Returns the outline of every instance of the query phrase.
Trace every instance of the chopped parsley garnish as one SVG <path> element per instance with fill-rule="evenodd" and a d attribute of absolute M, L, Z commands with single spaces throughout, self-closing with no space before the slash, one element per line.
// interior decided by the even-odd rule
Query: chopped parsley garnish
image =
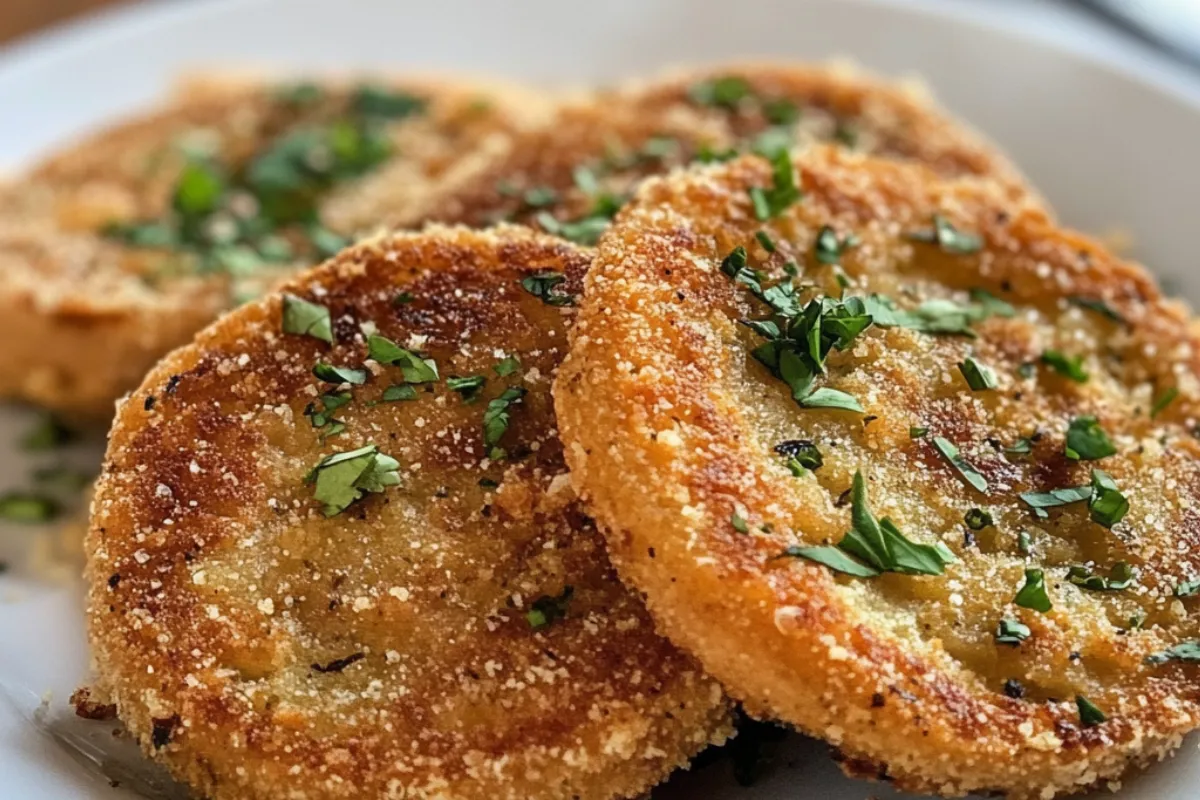
<path fill-rule="evenodd" d="M 415 296 L 410 291 L 401 291 L 394 296 L 392 302 L 393 306 L 398 306 L 410 304 L 415 300 Z"/>
<path fill-rule="evenodd" d="M 1017 546 L 1020 553 L 1026 556 L 1031 555 L 1033 550 L 1033 544 L 1031 535 L 1027 531 L 1021 530 L 1018 534 Z"/>
<path fill-rule="evenodd" d="M 433 359 L 423 358 L 408 350 L 400 347 L 394 342 L 380 335 L 370 335 L 368 339 L 368 353 L 370 358 L 381 364 L 400 366 L 403 377 L 408 383 L 417 384 L 434 382 L 438 380 L 439 376 L 436 364 Z"/>
<path fill-rule="evenodd" d="M 837 571 L 861 577 L 870 577 L 887 572 L 916 575 L 944 575 L 945 566 L 957 560 L 954 555 L 941 541 L 929 546 L 908 540 L 889 518 L 876 519 L 869 507 L 866 484 L 861 472 L 856 472 L 852 488 L 852 527 L 836 546 L 802 547 L 789 548 L 783 555 L 805 558 L 821 563 Z"/>
<path fill-rule="evenodd" d="M 548 271 L 526 276 L 521 279 L 521 286 L 528 292 L 541 300 L 548 305 L 557 307 L 574 305 L 574 296 L 555 291 L 556 287 L 566 282 L 566 276 L 561 273 Z"/>
<path fill-rule="evenodd" d="M 942 437 L 935 437 L 933 441 L 935 448 L 951 465 L 965 482 L 978 491 L 986 493 L 988 489 L 988 484 L 984 476 L 980 473 L 960 454 L 959 450 L 953 443 Z"/>
<path fill-rule="evenodd" d="M 911 439 L 917 439 L 925 437 L 929 431 L 929 427 L 915 426 L 910 426 L 909 433 Z"/>
<path fill-rule="evenodd" d="M 933 229 L 911 233 L 908 237 L 916 241 L 937 244 L 944 252 L 956 255 L 967 255 L 976 253 L 982 249 L 983 242 L 981 237 L 974 233 L 960 231 L 943 216 L 936 213 L 933 217 Z"/>
<path fill-rule="evenodd" d="M 1112 478 L 1101 470 L 1092 469 L 1092 495 L 1089 501 L 1089 509 L 1092 520 L 1106 528 L 1111 528 L 1123 518 L 1129 509 L 1129 504 L 1127 499 L 1119 490 Z"/>
<path fill-rule="evenodd" d="M 1097 573 L 1091 568 L 1085 565 L 1074 565 L 1069 568 L 1067 575 L 1067 580 L 1073 584 L 1092 591 L 1119 591 L 1130 587 L 1136 580 L 1136 571 L 1127 562 L 1119 561 L 1112 566 L 1107 577 Z"/>
<path fill-rule="evenodd" d="M 1077 695 L 1075 699 L 1081 723 L 1084 727 L 1091 727 L 1107 721 L 1107 716 L 1094 704 L 1085 697 L 1081 695 Z"/>
<path fill-rule="evenodd" d="M 394 384 L 386 388 L 381 397 L 381 402 L 390 402 L 415 400 L 418 395 L 414 386 L 410 384 Z"/>
<path fill-rule="evenodd" d="M 1016 595 L 1014 601 L 1016 605 L 1045 613 L 1053 607 L 1046 589 L 1043 570 L 1031 568 L 1025 570 L 1025 582 Z"/>
<path fill-rule="evenodd" d="M 515 356 L 507 356 L 496 364 L 493 369 L 497 376 L 502 377 L 506 377 L 517 371 L 521 365 L 519 359 Z"/>
<path fill-rule="evenodd" d="M 972 530 L 978 531 L 994 524 L 993 516 L 988 512 L 982 509 L 976 507 L 968 510 L 964 516 L 964 521 L 968 528 Z"/>
<path fill-rule="evenodd" d="M 1186 641 L 1175 645 L 1163 651 L 1152 654 L 1145 659 L 1146 663 L 1156 665 L 1173 661 L 1184 663 L 1200 663 L 1200 641 Z"/>
<path fill-rule="evenodd" d="M 735 531 L 741 534 L 748 534 L 749 532 L 748 525 L 745 519 L 743 518 L 735 511 L 731 515 L 730 522 Z"/>
<path fill-rule="evenodd" d="M 801 114 L 799 107 L 789 99 L 779 99 L 767 100 L 762 103 L 763 114 L 772 125 L 791 125 L 799 119 Z"/>
<path fill-rule="evenodd" d="M 879 295 L 871 295 L 865 299 L 867 313 L 872 317 L 874 324 L 882 328 L 901 327 L 928 334 L 960 335 L 975 339 L 976 334 L 970 327 L 972 323 L 986 318 L 988 314 L 981 305 L 962 305 L 950 300 L 936 298 L 925 301 L 913 310 L 899 310 L 890 298 Z"/>
<path fill-rule="evenodd" d="M 351 100 L 352 107 L 357 113 L 367 117 L 375 117 L 385 119 L 399 119 L 421 112 L 426 108 L 426 100 L 411 94 L 379 86 L 369 84 L 357 87 Z"/>
<path fill-rule="evenodd" d="M 753 90 L 745 79 L 735 76 L 725 76 L 706 81 L 693 85 L 688 92 L 688 96 L 694 103 L 706 106 L 723 107 L 729 109 L 735 109 L 740 102 L 753 96 Z"/>
<path fill-rule="evenodd" d="M 823 466 L 823 456 L 816 444 L 808 440 L 788 440 L 778 444 L 773 448 L 775 452 L 797 462 L 798 465 L 806 469 L 815 470 Z"/>
<path fill-rule="evenodd" d="M 997 385 L 995 372 L 988 366 L 968 357 L 958 364 L 959 369 L 972 391 L 982 391 L 995 389 Z"/>
<path fill-rule="evenodd" d="M 348 383 L 354 385 L 361 385 L 365 383 L 368 375 L 367 370 L 333 365 L 323 362 L 317 362 L 312 371 L 315 377 L 323 381 L 334 384 Z"/>
<path fill-rule="evenodd" d="M 446 383 L 447 387 L 453 391 L 460 393 L 463 397 L 464 401 L 469 402 L 475 399 L 479 392 L 486 383 L 486 377 L 480 376 L 456 377 L 452 376 L 447 378 Z"/>
<path fill-rule="evenodd" d="M 1153 402 L 1150 412 L 1150 417 L 1153 419 L 1175 400 L 1179 393 L 1177 387 L 1170 387 L 1157 398 Z"/>
<path fill-rule="evenodd" d="M 1015 316 L 1016 310 L 1011 304 L 997 297 L 985 289 L 975 288 L 969 292 L 971 298 L 980 308 L 984 315 L 1010 318 Z"/>
<path fill-rule="evenodd" d="M 1018 620 L 1011 618 L 1002 618 L 999 622 L 994 637 L 998 644 L 1018 646 L 1032 635 L 1030 628 Z"/>
<path fill-rule="evenodd" d="M 769 253 L 775 253 L 777 248 L 773 240 L 766 231 L 761 230 L 756 232 L 755 237 L 762 247 Z"/>
<path fill-rule="evenodd" d="M 765 221 L 778 216 L 789 207 L 802 198 L 802 194 L 796 182 L 796 172 L 789 153 L 786 149 L 781 149 L 769 158 L 772 168 L 772 186 L 767 189 L 755 186 L 748 190 L 756 217 L 760 221 Z"/>
<path fill-rule="evenodd" d="M 1067 299 L 1069 302 L 1079 307 L 1092 311 L 1101 315 L 1113 322 L 1120 324 L 1125 324 L 1125 318 L 1102 300 L 1074 296 Z"/>
<path fill-rule="evenodd" d="M 1070 357 L 1057 350 L 1047 349 L 1041 355 L 1040 359 L 1042 363 L 1051 367 L 1054 371 L 1063 376 L 1079 383 L 1086 383 L 1090 377 L 1083 366 L 1084 355 Z"/>
<path fill-rule="evenodd" d="M 1093 469 L 1091 485 L 1057 489 L 1046 492 L 1028 492 L 1019 494 L 1020 499 L 1030 506 L 1038 518 L 1045 518 L 1047 514 L 1044 509 L 1054 507 L 1069 505 L 1077 502 L 1088 501 L 1089 511 L 1092 520 L 1102 526 L 1110 528 L 1122 519 L 1128 510 L 1129 504 L 1110 476 L 1098 469 Z"/>
<path fill-rule="evenodd" d="M 835 265 L 839 263 L 845 249 L 858 245 L 858 240 L 853 234 L 849 234 L 843 239 L 839 239 L 834 229 L 828 225 L 824 225 L 819 231 L 814 244 L 814 253 L 818 262 L 827 265 Z"/>
<path fill-rule="evenodd" d="M 1174 587 L 1173 592 L 1174 596 L 1179 597 L 1191 597 L 1200 594 L 1200 579 L 1185 581 L 1178 584 Z"/>
<path fill-rule="evenodd" d="M 323 504 L 323 512 L 327 517 L 336 515 L 369 492 L 377 493 L 400 483 L 399 464 L 396 460 L 380 452 L 376 445 L 372 444 L 352 451 L 332 454 L 317 464 L 307 478 L 308 482 L 315 483 L 314 497 Z"/>
<path fill-rule="evenodd" d="M 35 524 L 47 522 L 55 518 L 61 510 L 57 501 L 44 495 L 28 492 L 8 492 L 0 496 L 0 521 L 23 524 Z"/>
<path fill-rule="evenodd" d="M 488 449 L 488 457 L 494 460 L 504 457 L 505 451 L 497 446 L 510 424 L 510 408 L 513 404 L 520 403 L 527 391 L 522 387 L 508 387 L 497 397 L 491 400 L 488 404 L 483 417 L 484 441 L 485 445 Z"/>
<path fill-rule="evenodd" d="M 332 435 L 336 432 L 341 432 L 344 426 L 336 431 L 332 430 L 333 426 L 341 425 L 340 421 L 334 419 L 333 415 L 336 410 L 348 404 L 352 398 L 350 391 L 323 394 L 319 399 L 321 404 L 320 409 L 315 403 L 309 403 L 304 411 L 304 415 L 309 417 L 313 428 L 324 429 L 329 425 L 330 429 L 325 432 L 326 436 Z"/>
<path fill-rule="evenodd" d="M 798 400 L 799 404 L 805 408 L 824 408 L 863 413 L 864 409 L 859 403 L 857 399 L 845 392 L 827 387 L 821 387 L 803 397 Z"/>
<path fill-rule="evenodd" d="M 76 433 L 65 425 L 52 414 L 41 414 L 34 425 L 19 440 L 19 447 L 26 452 L 38 452 L 52 450 L 67 444 L 76 438 Z"/>
<path fill-rule="evenodd" d="M 1005 448 L 1005 454 L 1011 456 L 1023 456 L 1032 453 L 1032 440 L 1028 437 L 1022 437 L 1009 446 Z"/>
<path fill-rule="evenodd" d="M 1070 460 L 1098 460 L 1115 454 L 1117 450 L 1095 416 L 1080 416 L 1070 422 L 1065 441 L 1064 453 Z"/>
<path fill-rule="evenodd" d="M 531 629 L 538 630 L 546 627 L 555 621 L 565 617 L 569 603 L 574 593 L 573 586 L 564 586 L 562 593 L 556 596 L 543 595 L 533 602 L 531 608 L 526 614 L 526 619 Z"/>
<path fill-rule="evenodd" d="M 284 333 L 310 336 L 325 342 L 332 344 L 334 340 L 332 330 L 330 313 L 327 307 L 306 300 L 291 294 L 284 293 L 282 297 L 282 329 Z"/>

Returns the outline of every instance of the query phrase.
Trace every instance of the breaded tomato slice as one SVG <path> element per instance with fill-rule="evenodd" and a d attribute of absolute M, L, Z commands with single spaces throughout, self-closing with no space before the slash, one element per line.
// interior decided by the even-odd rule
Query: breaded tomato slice
<path fill-rule="evenodd" d="M 541 97 L 521 91 L 463 83 L 411 80 L 285 84 L 249 79 L 194 82 L 163 108 L 98 133 L 50 157 L 0 193 L 0 310 L 14 332 L 0 354 L 0 394 L 40 404 L 79 420 L 108 423 L 115 399 L 135 386 L 162 355 L 185 342 L 221 312 L 277 283 L 296 269 L 317 264 L 393 214 L 423 206 L 447 165 L 464 152 L 502 138 L 543 113 Z"/>
<path fill-rule="evenodd" d="M 839 747 L 852 771 L 888 778 L 904 789 L 953 796 L 975 791 L 1038 799 L 1119 780 L 1130 767 L 1160 759 L 1200 722 L 1200 618 L 1194 597 L 1200 590 L 1200 446 L 1195 435 L 1200 388 L 1197 340 L 1184 309 L 1163 297 L 1150 276 L 984 179 L 945 180 L 923 167 L 818 148 L 799 160 L 755 158 L 648 182 L 602 240 L 586 285 L 582 314 L 555 389 L 561 432 L 575 483 L 609 533 L 610 554 L 625 580 L 644 593 L 660 627 L 758 715 L 782 719 Z"/>
<path fill-rule="evenodd" d="M 657 634 L 640 599 L 615 579 L 600 535 L 569 489 L 549 389 L 563 353 L 588 257 L 570 244 L 511 227 L 484 234 L 448 228 L 369 241 L 273 294 L 230 313 L 160 363 L 120 408 L 96 496 L 88 542 L 89 628 L 100 685 L 149 754 L 212 800 L 403 798 L 555 799 L 635 797 L 730 731 L 727 706 L 717 682 Z"/>
<path fill-rule="evenodd" d="M 850 149 L 925 163 L 945 176 L 984 175 L 1003 181 L 1015 197 L 1032 193 L 1009 159 L 986 139 L 936 106 L 919 85 L 877 79 L 845 65 L 809 65 L 792 63 L 726 64 L 669 74 L 626 84 L 565 103 L 547 123 L 499 142 L 494 148 L 472 151 L 449 170 L 429 205 L 434 220 L 482 225 L 505 220 L 522 221 L 583 244 L 592 244 L 641 180 L 689 164 L 725 161 L 742 152 L 764 152 L 831 141 Z M 408 226 L 421 220 L 402 216 L 397 221 Z"/>

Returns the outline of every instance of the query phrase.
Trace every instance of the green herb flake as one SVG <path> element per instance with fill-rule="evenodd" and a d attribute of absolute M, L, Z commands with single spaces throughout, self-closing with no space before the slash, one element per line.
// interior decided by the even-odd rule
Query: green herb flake
<path fill-rule="evenodd" d="M 368 353 L 370 358 L 381 364 L 399 366 L 406 382 L 413 384 L 436 382 L 439 378 L 437 366 L 433 359 L 423 358 L 413 352 L 399 346 L 388 338 L 378 335 L 370 335 L 368 339 Z"/>
<path fill-rule="evenodd" d="M 1075 418 L 1070 422 L 1065 440 L 1064 453 L 1070 460 L 1098 460 L 1115 454 L 1117 451 L 1111 440 L 1100 425 L 1096 417 L 1088 415 Z"/>
<path fill-rule="evenodd" d="M 994 637 L 996 643 L 1013 646 L 1018 646 L 1031 636 L 1031 629 L 1015 618 L 1002 618 L 999 622 Z"/>
<path fill-rule="evenodd" d="M 1169 662 L 1192 663 L 1200 663 L 1200 641 L 1186 641 L 1177 644 L 1163 651 L 1151 654 L 1145 660 L 1147 664 L 1156 665 Z"/>
<path fill-rule="evenodd" d="M 831 226 L 825 225 L 819 231 L 814 244 L 814 253 L 818 262 L 823 264 L 830 265 L 838 264 L 842 256 L 843 244 Z"/>
<path fill-rule="evenodd" d="M 958 368 L 972 391 L 982 391 L 995 389 L 998 385 L 995 373 L 990 367 L 970 357 L 968 357 L 958 364 Z"/>
<path fill-rule="evenodd" d="M 562 593 L 556 596 L 543 595 L 533 602 L 530 609 L 526 614 L 526 619 L 531 629 L 540 630 L 565 617 L 568 609 L 569 602 L 573 595 L 573 586 L 564 586 Z"/>
<path fill-rule="evenodd" d="M 317 362 L 312 371 L 315 377 L 323 381 L 334 384 L 348 383 L 354 385 L 361 385 L 365 383 L 368 375 L 366 370 L 333 365 L 323 362 Z"/>
<path fill-rule="evenodd" d="M 976 507 L 968 510 L 964 516 L 964 521 L 968 528 L 975 531 L 981 530 L 994 524 L 993 516 L 988 512 L 982 509 Z"/>
<path fill-rule="evenodd" d="M 1075 699 L 1081 723 L 1084 727 L 1092 727 L 1098 725 L 1107 721 L 1107 716 L 1094 704 L 1085 697 L 1081 695 L 1077 695 Z"/>
<path fill-rule="evenodd" d="M 773 240 L 766 231 L 761 230 L 756 232 L 755 237 L 762 247 L 769 253 L 775 253 L 777 248 Z"/>
<path fill-rule="evenodd" d="M 976 253 L 982 249 L 983 243 L 982 238 L 974 233 L 960 231 L 943 216 L 936 213 L 933 217 L 933 229 L 910 234 L 909 238 L 918 241 L 937 244 L 943 252 L 956 255 L 968 255 Z"/>
<path fill-rule="evenodd" d="M 1023 530 L 1018 533 L 1017 545 L 1019 553 L 1025 556 L 1031 555 L 1033 551 L 1033 544 L 1031 535 L 1026 531 Z"/>
<path fill-rule="evenodd" d="M 1125 324 L 1125 318 L 1102 300 L 1074 296 L 1068 298 L 1068 302 L 1081 308 L 1092 311 L 1117 324 Z"/>
<path fill-rule="evenodd" d="M 497 397 L 491 400 L 488 404 L 483 417 L 484 443 L 489 449 L 490 454 L 500 450 L 496 446 L 510 425 L 510 406 L 519 403 L 526 394 L 526 390 L 522 387 L 508 387 Z"/>
<path fill-rule="evenodd" d="M 874 568 L 860 562 L 851 557 L 837 546 L 827 545 L 804 547 L 795 546 L 786 548 L 777 558 L 803 558 L 823 565 L 839 573 L 866 578 L 879 576 L 880 572 Z"/>
<path fill-rule="evenodd" d="M 417 399 L 417 393 L 415 387 L 409 384 L 394 384 L 387 387 L 383 393 L 381 398 L 381 402 L 411 401 Z"/>
<path fill-rule="evenodd" d="M 1200 579 L 1196 579 L 1182 582 L 1176 585 L 1173 590 L 1174 597 L 1191 597 L 1200 594 Z"/>
<path fill-rule="evenodd" d="M 741 534 L 749 534 L 748 524 L 744 518 L 742 518 L 736 511 L 731 514 L 730 522 L 735 531 Z"/>
<path fill-rule="evenodd" d="M 1017 457 L 1028 455 L 1032 452 L 1032 440 L 1027 437 L 1022 437 L 1009 446 L 1005 448 L 1005 455 Z"/>
<path fill-rule="evenodd" d="M 548 271 L 525 276 L 520 281 L 522 288 L 548 305 L 558 307 L 574 305 L 574 297 L 568 294 L 556 292 L 555 289 L 566 282 L 566 276 L 561 273 Z"/>
<path fill-rule="evenodd" d="M 986 493 L 989 485 L 983 475 L 961 455 L 959 450 L 953 443 L 942 437 L 935 437 L 933 441 L 935 448 L 950 464 L 967 484 L 978 491 Z"/>
<path fill-rule="evenodd" d="M 798 465 L 806 469 L 815 470 L 823 466 L 823 455 L 816 444 L 808 440 L 787 440 L 776 445 L 773 449 L 777 453 L 795 461 Z"/>
<path fill-rule="evenodd" d="M 1179 396 L 1179 390 L 1175 387 L 1170 387 L 1155 399 L 1150 410 L 1150 416 L 1152 419 L 1156 417 L 1172 403 Z"/>
<path fill-rule="evenodd" d="M 1133 585 L 1136 580 L 1136 571 L 1127 562 L 1119 561 L 1112 566 L 1107 576 L 1096 573 L 1093 569 L 1085 565 L 1074 565 L 1069 568 L 1066 579 L 1071 583 L 1091 591 L 1118 591 L 1126 589 Z"/>
<path fill-rule="evenodd" d="M 797 400 L 802 407 L 811 409 L 820 408 L 848 411 L 859 413 L 864 413 L 864 409 L 859 403 L 857 399 L 845 392 L 827 387 L 821 387 Z"/>
<path fill-rule="evenodd" d="M 507 356 L 496 364 L 493 369 L 497 376 L 502 377 L 506 377 L 514 373 L 520 368 L 521 364 L 519 360 L 516 356 Z"/>
<path fill-rule="evenodd" d="M 1014 601 L 1016 605 L 1045 613 L 1050 612 L 1052 605 L 1044 581 L 1044 574 L 1042 569 L 1025 569 L 1025 582 L 1016 595 Z"/>
<path fill-rule="evenodd" d="M 801 116 L 800 108 L 793 101 L 782 98 L 762 101 L 762 110 L 765 118 L 773 125 L 783 126 L 795 123 Z"/>
<path fill-rule="evenodd" d="M 1047 349 L 1040 356 L 1041 362 L 1052 368 L 1057 373 L 1069 379 L 1079 383 L 1085 383 L 1089 380 L 1089 376 L 1083 366 L 1084 355 L 1070 357 L 1057 350 Z"/>
<path fill-rule="evenodd" d="M 286 293 L 282 295 L 282 329 L 284 333 L 310 336 L 330 344 L 334 342 L 329 308 Z"/>
<path fill-rule="evenodd" d="M 796 171 L 787 149 L 781 149 L 769 158 L 772 168 L 772 186 L 768 189 L 753 186 L 749 191 L 756 218 L 761 222 L 779 216 L 789 207 L 802 198 L 802 194 L 796 182 Z"/>
<path fill-rule="evenodd" d="M 363 116 L 390 120 L 401 119 L 422 112 L 427 104 L 424 99 L 405 92 L 371 84 L 358 86 L 351 99 L 351 104 L 354 111 Z"/>
<path fill-rule="evenodd" d="M 8 492 L 0 496 L 0 521 L 19 524 L 38 524 L 47 522 L 57 517 L 61 510 L 57 501 L 44 495 L 28 492 Z"/>
<path fill-rule="evenodd" d="M 1097 469 L 1092 469 L 1091 496 L 1089 500 L 1089 510 L 1092 521 L 1107 528 L 1111 528 L 1119 522 L 1129 510 L 1129 504 L 1127 499 L 1119 490 L 1112 478 L 1106 473 Z"/>
<path fill-rule="evenodd" d="M 957 560 L 953 553 L 940 541 L 930 546 L 908 540 L 889 518 L 876 519 L 870 510 L 865 480 L 860 472 L 856 472 L 852 488 L 851 502 L 852 512 L 852 527 L 838 544 L 838 548 L 855 557 L 877 571 L 922 575 L 944 575 L 945 566 Z"/>
<path fill-rule="evenodd" d="M 465 401 L 469 402 L 475 399 L 480 391 L 486 383 L 486 378 L 482 376 L 452 377 L 447 378 L 446 383 L 447 387 L 453 391 L 460 393 Z"/>
<path fill-rule="evenodd" d="M 917 439 L 924 438 L 929 432 L 929 427 L 911 426 L 909 430 L 910 439 Z"/>
<path fill-rule="evenodd" d="M 376 493 L 384 491 L 387 487 L 399 485 L 399 463 L 394 459 L 380 452 L 376 445 L 371 444 L 352 451 L 332 454 L 317 464 L 309 475 L 308 482 L 315 483 L 314 498 L 323 504 L 323 514 L 328 517 L 336 515 L 369 492 Z"/>
<path fill-rule="evenodd" d="M 698 105 L 735 109 L 744 100 L 753 96 L 753 91 L 750 85 L 745 79 L 735 76 L 725 76 L 706 81 L 693 85 L 688 92 L 689 98 Z"/>
<path fill-rule="evenodd" d="M 1016 314 L 1015 307 L 986 290 L 981 288 L 972 288 L 969 293 L 971 298 L 986 316 L 994 316 L 1006 318 L 1013 318 Z"/>
<path fill-rule="evenodd" d="M 392 302 L 393 306 L 400 306 L 410 304 L 415 300 L 415 296 L 410 291 L 401 291 L 394 296 Z"/>

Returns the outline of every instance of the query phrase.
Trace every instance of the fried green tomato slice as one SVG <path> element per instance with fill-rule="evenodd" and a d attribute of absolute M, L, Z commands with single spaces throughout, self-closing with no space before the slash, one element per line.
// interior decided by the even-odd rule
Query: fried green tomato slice
<path fill-rule="evenodd" d="M 298 268 L 316 265 L 389 216 L 424 205 L 450 161 L 541 117 L 541 96 L 503 87 L 415 80 L 279 84 L 261 79 L 195 79 L 160 108 L 97 133 L 54 154 L 0 192 L 0 309 L 15 331 L 0 357 L 0 395 L 31 401 L 80 420 L 109 423 L 115 399 L 133 388 L 163 354 L 185 343 L 219 313 L 279 282 Z"/>
<path fill-rule="evenodd" d="M 1196 440 L 1198 345 L 1185 310 L 1163 298 L 1150 276 L 985 180 L 943 180 L 924 167 L 822 149 L 799 160 L 755 158 L 648 182 L 603 240 L 587 281 L 583 309 L 554 393 L 573 480 L 609 534 L 610 554 L 625 580 L 645 593 L 661 628 L 758 715 L 782 719 L 839 747 L 850 771 L 887 777 L 904 789 L 953 795 L 976 791 L 1039 799 L 1120 779 L 1129 767 L 1160 759 L 1200 722 L 1200 620 L 1193 597 L 1200 586 L 1200 445 Z"/>
<path fill-rule="evenodd" d="M 731 730 L 720 685 L 655 632 L 641 600 L 618 581 L 606 557 L 603 539 L 574 497 L 565 473 L 550 392 L 589 257 L 570 245 L 514 227 L 485 233 L 446 229 L 376 240 L 349 250 L 276 294 L 231 312 L 160 363 L 119 410 L 96 496 L 88 541 L 89 629 L 100 686 L 149 755 L 212 800 L 301 798 L 610 798 L 636 796 Z"/>
<path fill-rule="evenodd" d="M 1024 180 L 997 147 L 935 106 L 919 85 L 876 79 L 847 66 L 766 63 L 717 66 L 636 81 L 565 103 L 549 122 L 499 142 L 495 148 L 472 151 L 446 173 L 430 219 L 480 226 L 508 219 L 536 226 L 582 244 L 593 244 L 640 180 L 689 164 L 728 160 L 740 152 L 770 152 L 829 140 L 851 149 L 922 162 L 945 175 L 988 175 L 1006 183 L 1015 196 L 1031 193 Z M 409 217 L 398 221 L 410 225 L 420 220 Z"/>

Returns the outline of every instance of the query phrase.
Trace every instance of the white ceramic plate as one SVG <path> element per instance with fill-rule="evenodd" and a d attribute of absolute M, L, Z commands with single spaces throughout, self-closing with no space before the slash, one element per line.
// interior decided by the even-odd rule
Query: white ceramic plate
<path fill-rule="evenodd" d="M 945 104 L 1006 146 L 1069 223 L 1094 231 L 1126 230 L 1135 237 L 1137 254 L 1187 297 L 1200 299 L 1200 273 L 1194 269 L 1195 202 L 1200 181 L 1200 88 L 1128 56 L 1119 70 L 1075 53 L 968 19 L 946 2 L 896 3 L 879 0 L 608 0 L 604 2 L 451 0 L 197 0 L 141 6 L 106 16 L 0 54 L 0 168 L 18 168 L 32 156 L 118 113 L 150 103 L 182 69 L 207 65 L 247 65 L 315 70 L 382 67 L 484 73 L 557 84 L 611 79 L 676 63 L 754 56 L 816 59 L 847 55 L 881 72 L 924 75 Z M 77 586 L 31 581 L 23 567 L 29 550 L 47 542 L 31 529 L 0 529 L 0 558 L 14 567 L 0 579 L 0 689 L 17 687 L 14 707 L 0 690 L 0 797 L 27 800 L 133 797 L 101 780 L 26 719 L 44 690 L 53 690 L 51 707 L 58 710 L 87 667 Z M 679 776 L 655 797 L 767 800 L 806 796 L 846 800 L 895 796 L 884 787 L 845 780 L 816 743 L 793 737 L 772 773 L 751 789 L 739 789 L 730 778 L 728 761 Z M 1123 796 L 1186 800 L 1200 783 L 1200 755 L 1192 738 L 1179 757 L 1128 786 Z M 0 490 L 24 485 L 31 462 L 13 444 L 33 417 L 23 410 L 0 408 Z M 97 448 L 84 446 L 76 458 L 96 460 Z"/>

